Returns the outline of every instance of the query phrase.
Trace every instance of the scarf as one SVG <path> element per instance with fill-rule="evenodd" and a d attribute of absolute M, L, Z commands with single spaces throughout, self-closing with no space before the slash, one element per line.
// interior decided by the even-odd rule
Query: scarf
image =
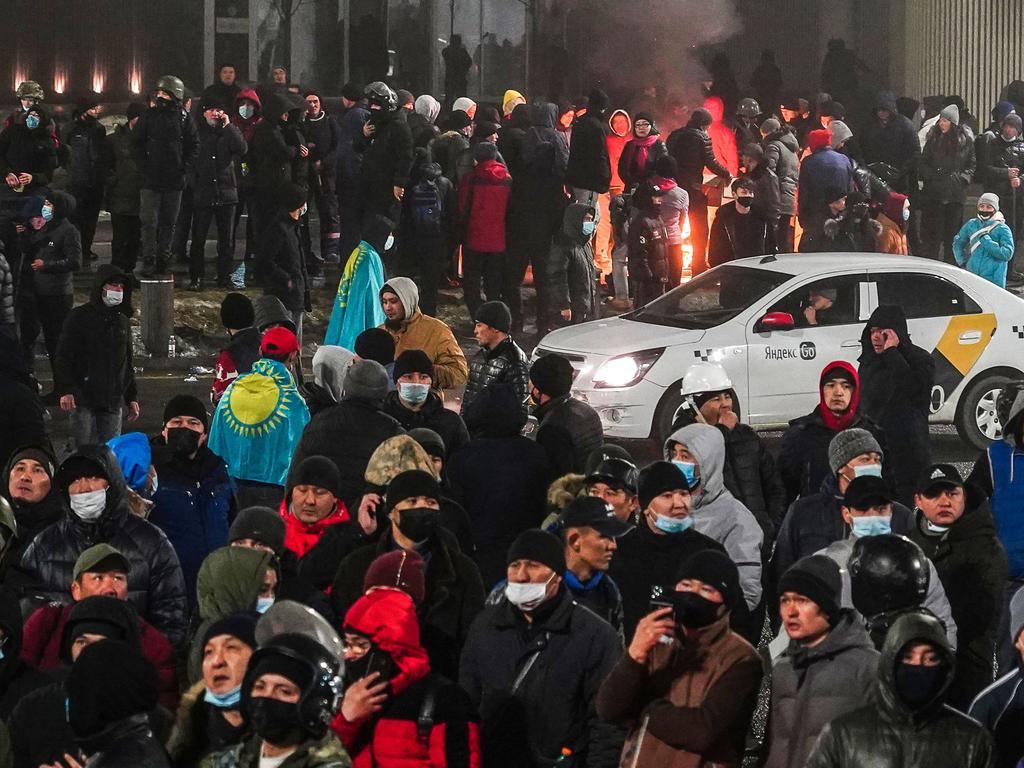
<path fill-rule="evenodd" d="M 640 178 L 646 175 L 649 153 L 650 149 L 658 139 L 657 133 L 644 138 L 633 138 L 627 145 L 626 151 L 629 153 L 627 168 L 628 166 L 630 174 L 633 178 Z"/>
<path fill-rule="evenodd" d="M 999 225 L 1005 222 L 1005 218 L 1001 211 L 996 211 L 986 224 L 972 234 L 969 241 L 969 253 L 972 257 L 976 250 L 981 244 L 981 238 L 985 235 L 989 234 Z"/>
<path fill-rule="evenodd" d="M 860 385 L 857 370 L 851 365 L 844 361 L 837 361 L 832 363 L 823 371 L 822 380 L 828 371 L 837 368 L 841 368 L 852 376 L 854 385 L 849 407 L 842 415 L 836 415 L 827 407 L 822 390 L 823 381 L 819 381 L 819 398 L 818 411 L 825 425 L 832 431 L 837 433 L 848 428 L 857 417 L 860 393 Z"/>

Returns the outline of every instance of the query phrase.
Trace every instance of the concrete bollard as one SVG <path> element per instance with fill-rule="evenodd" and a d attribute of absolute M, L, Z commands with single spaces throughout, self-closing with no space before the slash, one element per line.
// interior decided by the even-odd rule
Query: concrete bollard
<path fill-rule="evenodd" d="M 166 358 L 169 354 L 169 342 L 173 333 L 174 307 L 174 280 L 169 278 L 141 279 L 141 332 L 143 343 L 152 356 L 156 358 Z"/>

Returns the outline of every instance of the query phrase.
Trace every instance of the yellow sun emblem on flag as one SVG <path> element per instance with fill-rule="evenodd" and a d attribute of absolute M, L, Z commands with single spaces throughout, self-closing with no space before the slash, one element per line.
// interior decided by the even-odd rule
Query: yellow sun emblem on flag
<path fill-rule="evenodd" d="M 236 379 L 226 394 L 229 402 L 224 414 L 225 425 L 235 433 L 245 438 L 262 437 L 274 431 L 286 421 L 287 415 L 297 401 L 297 394 L 288 373 L 261 360 L 254 364 L 250 374 Z"/>

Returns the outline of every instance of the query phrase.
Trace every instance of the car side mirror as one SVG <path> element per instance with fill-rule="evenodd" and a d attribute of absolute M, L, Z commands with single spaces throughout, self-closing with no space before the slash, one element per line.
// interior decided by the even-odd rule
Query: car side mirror
<path fill-rule="evenodd" d="M 759 333 L 764 332 L 792 330 L 795 326 L 795 322 L 792 314 L 785 312 L 769 312 L 756 322 L 754 330 Z"/>

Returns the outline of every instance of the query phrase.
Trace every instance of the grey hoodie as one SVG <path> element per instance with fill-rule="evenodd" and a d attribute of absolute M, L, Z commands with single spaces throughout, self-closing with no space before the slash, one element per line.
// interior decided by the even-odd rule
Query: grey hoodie
<path fill-rule="evenodd" d="M 312 365 L 315 383 L 326 390 L 336 403 L 341 402 L 344 379 L 350 365 L 355 358 L 354 353 L 340 346 L 325 345 L 318 348 L 312 359 Z"/>
<path fill-rule="evenodd" d="M 763 532 L 754 515 L 725 488 L 723 476 L 725 457 L 724 437 L 717 428 L 704 424 L 691 424 L 674 432 L 666 442 L 664 447 L 666 460 L 671 460 L 672 453 L 670 447 L 672 443 L 682 443 L 695 458 L 700 471 L 700 486 L 695 490 L 692 516 L 696 530 L 721 544 L 738 568 L 741 587 L 748 607 L 753 611 L 760 602 L 762 594 L 761 573 L 761 549 L 763 541 Z"/>
<path fill-rule="evenodd" d="M 412 279 L 405 277 L 394 277 L 387 281 L 381 289 L 382 294 L 385 290 L 395 293 L 402 303 L 405 313 L 405 321 L 408 322 L 418 310 L 419 294 L 417 285 Z"/>

